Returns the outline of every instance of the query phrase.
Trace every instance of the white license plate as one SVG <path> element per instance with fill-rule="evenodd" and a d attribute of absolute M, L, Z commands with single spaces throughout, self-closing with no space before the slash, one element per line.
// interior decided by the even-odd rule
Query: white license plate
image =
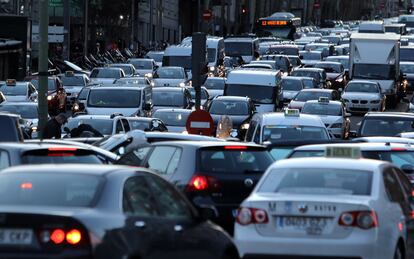
<path fill-rule="evenodd" d="M 0 245 L 28 245 L 32 243 L 33 233 L 34 232 L 30 229 L 0 229 Z"/>
<path fill-rule="evenodd" d="M 278 217 L 277 222 L 277 228 L 290 232 L 305 232 L 310 235 L 318 235 L 322 234 L 322 233 L 329 222 L 330 218 L 314 217 L 302 217 L 298 216 L 294 217 L 286 216 L 288 217 Z"/>

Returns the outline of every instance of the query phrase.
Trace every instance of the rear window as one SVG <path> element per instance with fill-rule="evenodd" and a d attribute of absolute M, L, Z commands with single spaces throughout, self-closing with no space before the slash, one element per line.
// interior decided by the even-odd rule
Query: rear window
<path fill-rule="evenodd" d="M 93 153 L 87 150 L 82 150 L 76 149 L 70 150 L 58 149 L 59 148 L 51 150 L 52 149 L 43 149 L 30 151 L 23 153 L 22 158 L 22 164 L 64 164 L 62 163 L 69 164 L 102 164 L 102 161 Z"/>
<path fill-rule="evenodd" d="M 372 176 L 372 172 L 369 171 L 357 170 L 322 168 L 284 168 L 282 169 L 275 169 L 265 176 L 266 177 L 259 188 L 257 192 L 288 193 L 296 194 L 333 195 L 364 195 L 366 196 L 371 194 Z"/>
<path fill-rule="evenodd" d="M 93 175 L 73 174 L 39 173 L 15 174 L 4 174 L 0 175 L 0 205 L 19 205 L 42 206 L 75 207 L 91 207 L 104 181 L 102 177 Z"/>
<path fill-rule="evenodd" d="M 273 160 L 269 153 L 265 150 L 255 149 L 251 149 L 244 147 L 237 148 L 231 145 L 230 149 L 226 149 L 226 147 L 217 149 L 201 149 L 199 153 L 199 167 L 202 172 L 236 173 L 249 173 L 264 172 L 273 161 Z"/>

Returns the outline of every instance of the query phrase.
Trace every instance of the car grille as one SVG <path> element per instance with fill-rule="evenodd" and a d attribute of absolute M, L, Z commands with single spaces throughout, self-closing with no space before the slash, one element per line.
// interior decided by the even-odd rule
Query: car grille
<path fill-rule="evenodd" d="M 369 102 L 366 100 L 352 100 L 352 103 L 356 104 L 360 104 L 358 103 L 362 104 L 366 104 Z"/>

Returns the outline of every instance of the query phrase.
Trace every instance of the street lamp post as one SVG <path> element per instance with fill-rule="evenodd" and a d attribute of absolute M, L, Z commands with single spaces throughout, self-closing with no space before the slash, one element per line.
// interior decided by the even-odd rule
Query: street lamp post
<path fill-rule="evenodd" d="M 84 5 L 85 3 L 84 10 L 84 38 L 83 55 L 86 56 L 87 56 L 88 52 L 88 14 L 89 0 L 84 0 Z"/>

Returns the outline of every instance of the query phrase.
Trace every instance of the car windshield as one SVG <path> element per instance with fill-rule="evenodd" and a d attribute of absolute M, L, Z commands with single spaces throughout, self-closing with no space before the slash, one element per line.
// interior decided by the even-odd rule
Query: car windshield
<path fill-rule="evenodd" d="M 225 82 L 225 80 L 223 79 L 217 79 L 207 78 L 204 84 L 205 87 L 210 90 L 224 90 Z"/>
<path fill-rule="evenodd" d="M 0 90 L 4 95 L 9 96 L 27 96 L 28 92 L 28 88 L 26 84 L 20 85 L 22 84 L 18 84 L 14 86 L 9 86 L 5 84 L 0 86 Z"/>
<path fill-rule="evenodd" d="M 82 86 L 82 87 L 86 85 L 86 83 L 83 77 L 79 76 L 69 76 L 71 77 L 63 76 L 65 77 L 61 77 L 62 83 L 66 88 L 72 86 Z"/>
<path fill-rule="evenodd" d="M 176 79 L 185 79 L 185 75 L 183 70 L 182 69 L 170 68 L 166 68 L 160 67 L 156 72 L 155 77 L 159 78 Z"/>
<path fill-rule="evenodd" d="M 270 150 L 270 154 L 275 161 L 279 160 L 284 159 L 291 153 L 292 149 L 292 147 L 275 147 Z"/>
<path fill-rule="evenodd" d="M 225 51 L 227 56 L 253 56 L 253 43 L 251 42 L 225 42 Z"/>
<path fill-rule="evenodd" d="M 147 80 L 148 79 L 142 78 L 121 78 L 116 81 L 115 84 L 122 85 L 128 84 L 143 85 L 147 85 L 149 84 Z"/>
<path fill-rule="evenodd" d="M 318 86 L 317 82 L 313 79 L 303 79 L 302 81 L 304 85 L 304 87 L 305 89 L 318 88 Z"/>
<path fill-rule="evenodd" d="M 9 104 L 7 105 L 1 105 L 0 107 L 0 111 L 13 113 L 16 114 L 20 115 L 23 119 L 37 119 L 38 117 L 38 112 L 37 105 L 13 105 Z"/>
<path fill-rule="evenodd" d="M 152 101 L 155 106 L 165 106 L 178 107 L 182 107 L 184 104 L 184 96 L 183 92 L 179 91 L 153 91 Z"/>
<path fill-rule="evenodd" d="M 292 76 L 303 77 L 311 77 L 315 79 L 316 81 L 320 81 L 320 76 L 319 72 L 315 71 L 308 71 L 300 70 L 296 70 L 292 72 Z"/>
<path fill-rule="evenodd" d="M 256 172 L 259 173 L 263 173 L 267 168 L 273 161 L 273 160 L 267 151 L 263 150 L 249 150 L 249 148 L 240 150 L 227 150 L 219 148 L 206 148 L 200 150 L 199 155 L 199 167 L 202 172 L 220 172 L 228 174 L 234 173 L 241 174 L 247 174 Z"/>
<path fill-rule="evenodd" d="M 137 69 L 145 69 L 149 70 L 153 69 L 152 65 L 153 65 L 151 60 L 129 60 L 128 62 L 134 66 L 136 70 Z"/>
<path fill-rule="evenodd" d="M 80 92 L 78 96 L 78 100 L 86 100 L 89 92 L 90 90 L 90 88 L 83 88 Z"/>
<path fill-rule="evenodd" d="M 272 104 L 273 102 L 275 91 L 276 85 L 275 87 L 271 86 L 256 85 L 234 84 L 227 84 L 226 87 L 225 95 L 228 96 L 240 96 L 245 97 L 247 96 L 251 98 L 251 99 L 254 103 L 265 104 Z"/>
<path fill-rule="evenodd" d="M 329 57 L 326 59 L 327 61 L 338 62 L 342 64 L 344 68 L 349 69 L 349 59 L 335 58 L 329 58 Z"/>
<path fill-rule="evenodd" d="M 191 70 L 192 66 L 192 62 L 191 55 L 187 55 L 189 56 L 164 56 L 163 59 L 163 66 L 173 66 L 182 67 L 187 70 Z"/>
<path fill-rule="evenodd" d="M 379 93 L 379 90 L 377 85 L 376 84 L 364 83 L 351 83 L 346 87 L 345 92 L 355 92 L 372 93 Z"/>
<path fill-rule="evenodd" d="M 381 80 L 382 79 L 387 80 L 387 79 L 395 77 L 395 65 L 391 65 L 371 64 L 354 64 L 353 75 L 354 78 L 371 79 L 377 79 Z"/>
<path fill-rule="evenodd" d="M 305 114 L 321 115 L 330 116 L 342 116 L 342 108 L 340 105 L 336 105 L 313 103 L 305 103 L 305 104 L 301 112 Z"/>
<path fill-rule="evenodd" d="M 246 102 L 234 101 L 228 101 L 216 100 L 212 102 L 212 103 L 209 110 L 210 114 L 219 115 L 233 115 L 235 116 L 248 115 L 248 103 Z"/>
<path fill-rule="evenodd" d="M 123 89 L 122 91 L 115 89 L 94 89 L 90 91 L 88 98 L 88 107 L 102 107 L 125 108 L 136 108 L 140 106 L 141 98 L 141 90 L 127 90 Z"/>
<path fill-rule="evenodd" d="M 302 91 L 298 93 L 298 95 L 293 99 L 296 101 L 305 102 L 311 100 L 319 100 L 320 97 L 326 97 L 330 99 L 331 99 L 331 92 L 319 91 Z"/>
<path fill-rule="evenodd" d="M 217 52 L 215 48 L 207 48 L 207 61 L 208 63 L 215 62 L 216 60 L 216 52 Z"/>
<path fill-rule="evenodd" d="M 303 60 L 321 60 L 322 58 L 321 54 L 319 53 L 305 52 L 300 54 Z"/>
<path fill-rule="evenodd" d="M 57 87 L 56 87 L 55 83 L 55 79 L 50 79 L 49 77 L 48 82 L 48 91 L 55 91 Z M 38 91 L 39 89 L 39 83 L 38 79 L 32 79 L 31 82 Z"/>
<path fill-rule="evenodd" d="M 414 72 L 414 65 L 402 64 L 401 63 L 400 68 L 401 72 L 407 74 L 413 74 Z"/>
<path fill-rule="evenodd" d="M 96 69 L 92 70 L 90 77 L 93 78 L 114 78 L 119 79 L 121 76 L 120 70 L 116 69 L 106 68 L 108 69 Z"/>
<path fill-rule="evenodd" d="M 4 174 L 0 175 L 0 205 L 29 206 L 43 206 L 66 207 L 91 207 L 104 181 L 101 176 L 82 174 L 78 174 L 60 173 L 58 174 L 54 173 L 32 173 Z"/>
<path fill-rule="evenodd" d="M 302 90 L 303 86 L 301 81 L 299 80 L 290 80 L 287 78 L 283 78 L 281 82 L 282 89 L 285 91 L 298 91 Z"/>
<path fill-rule="evenodd" d="M 360 135 L 363 136 L 395 136 L 400 133 L 405 132 L 410 132 L 414 131 L 414 119 L 410 118 L 392 117 L 386 118 L 382 117 L 380 118 L 368 118 L 364 120 L 361 126 Z"/>
<path fill-rule="evenodd" d="M 414 48 L 400 48 L 400 61 L 414 61 Z"/>
<path fill-rule="evenodd" d="M 162 120 L 166 126 L 172 126 L 185 127 L 187 121 L 188 115 L 189 117 L 190 112 L 176 112 L 157 110 L 159 111 L 154 112 L 153 117 L 157 118 Z"/>
<path fill-rule="evenodd" d="M 372 178 L 372 172 L 370 171 L 341 169 L 321 168 L 279 168 L 277 169 L 273 169 L 270 173 L 266 174 L 266 178 L 262 181 L 262 185 L 258 188 L 257 192 L 262 193 L 284 193 L 301 194 L 324 195 L 359 195 L 368 196 L 371 194 Z"/>
<path fill-rule="evenodd" d="M 289 140 L 328 140 L 329 138 L 326 128 L 322 127 L 311 126 L 289 125 L 269 125 L 264 127 L 262 134 L 263 139 L 262 143 L 268 141 L 272 143 L 277 142 Z"/>
<path fill-rule="evenodd" d="M 116 65 L 111 65 L 111 67 L 117 68 L 121 68 L 127 76 L 128 75 L 132 75 L 134 72 L 132 68 L 133 67 L 128 66 Z"/>
<path fill-rule="evenodd" d="M 192 99 L 195 99 L 195 96 L 196 92 L 194 88 L 190 88 L 188 89 L 191 95 Z M 201 99 L 208 99 L 207 94 L 205 90 L 201 90 L 200 93 L 201 91 Z"/>
<path fill-rule="evenodd" d="M 113 120 L 108 119 L 90 118 L 91 119 L 85 118 L 79 118 L 73 117 L 75 118 L 69 118 L 67 123 L 62 126 L 62 130 L 66 127 L 71 131 L 81 125 L 84 124 L 90 125 L 91 127 L 99 132 L 103 135 L 112 135 L 113 131 Z"/>

